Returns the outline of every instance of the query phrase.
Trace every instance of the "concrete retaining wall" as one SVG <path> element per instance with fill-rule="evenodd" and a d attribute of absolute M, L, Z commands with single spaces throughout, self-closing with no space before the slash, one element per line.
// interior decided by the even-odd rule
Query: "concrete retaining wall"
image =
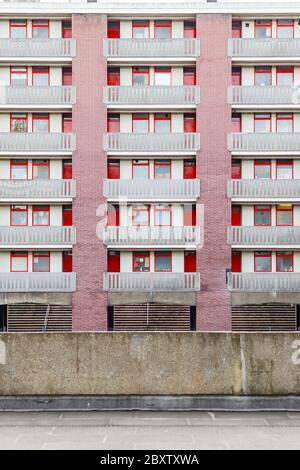
<path fill-rule="evenodd" d="M 300 395 L 300 334 L 295 333 L 279 334 L 275 333 L 265 334 L 197 333 L 103 333 L 27 334 L 9 333 L 0 335 L 0 395 L 159 395 Z"/>

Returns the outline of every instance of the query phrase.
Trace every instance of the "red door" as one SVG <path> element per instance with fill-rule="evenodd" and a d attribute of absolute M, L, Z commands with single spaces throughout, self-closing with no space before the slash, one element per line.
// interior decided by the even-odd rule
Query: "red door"
<path fill-rule="evenodd" d="M 237 113 L 233 113 L 232 116 L 232 132 L 235 132 L 240 133 L 242 128 L 241 119 L 241 114 Z"/>
<path fill-rule="evenodd" d="M 70 160 L 63 160 L 63 169 L 62 171 L 63 175 L 63 179 L 72 179 L 72 161 Z"/>
<path fill-rule="evenodd" d="M 195 86 L 196 84 L 196 68 L 192 67 L 184 67 L 184 71 L 183 84 L 185 86 Z"/>
<path fill-rule="evenodd" d="M 68 113 L 69 114 L 63 114 L 62 117 L 62 132 L 67 133 L 71 133 L 72 131 L 72 114 Z"/>
<path fill-rule="evenodd" d="M 108 252 L 108 264 L 107 266 L 108 272 L 120 272 L 120 252 L 116 251 L 112 251 Z"/>
<path fill-rule="evenodd" d="M 72 38 L 72 25 L 71 21 L 63 21 L 62 24 L 62 38 Z"/>
<path fill-rule="evenodd" d="M 241 206 L 237 205 L 233 205 L 232 207 L 231 220 L 231 225 L 234 226 L 241 226 Z"/>
<path fill-rule="evenodd" d="M 231 268 L 232 272 L 241 272 L 241 252 L 236 251 L 232 251 L 232 259 Z"/>
<path fill-rule="evenodd" d="M 188 252 L 185 252 L 184 255 L 184 272 L 196 272 L 196 252 L 192 251 Z"/>
<path fill-rule="evenodd" d="M 65 86 L 71 86 L 72 84 L 72 68 L 70 67 L 63 67 L 62 72 L 62 85 Z"/>
<path fill-rule="evenodd" d="M 108 116 L 107 123 L 107 132 L 110 133 L 116 133 L 120 132 L 120 116 L 118 115 L 112 115 L 112 114 Z"/>
<path fill-rule="evenodd" d="M 196 205 L 194 204 L 185 204 L 184 207 L 184 226 L 196 226 Z"/>
<path fill-rule="evenodd" d="M 233 67 L 232 70 L 232 85 L 236 86 L 240 86 L 241 85 L 242 77 L 242 71 L 241 67 Z"/>
<path fill-rule="evenodd" d="M 107 225 L 110 226 L 119 226 L 119 218 L 120 220 L 119 213 L 119 206 L 109 204 L 107 210 Z"/>
<path fill-rule="evenodd" d="M 193 21 L 184 21 L 184 38 L 196 38 L 196 23 Z"/>
<path fill-rule="evenodd" d="M 72 206 L 70 205 L 67 205 L 63 206 L 63 213 L 62 218 L 63 226 L 71 226 L 73 225 L 72 218 Z"/>
<path fill-rule="evenodd" d="M 196 177 L 196 161 L 194 160 L 184 160 L 184 172 L 183 170 L 184 175 L 184 179 L 195 179 Z"/>
<path fill-rule="evenodd" d="M 108 70 L 107 81 L 107 85 L 110 86 L 120 86 L 120 68 L 114 67 L 109 67 Z"/>
<path fill-rule="evenodd" d="M 196 132 L 196 115 L 192 114 L 184 114 L 184 132 L 187 133 L 192 133 Z"/>
<path fill-rule="evenodd" d="M 118 160 L 109 160 L 108 163 L 108 168 L 107 175 L 108 179 L 120 179 L 120 161 Z"/>
<path fill-rule="evenodd" d="M 242 36 L 242 24 L 240 20 L 234 20 L 232 23 L 232 38 L 241 38 Z"/>
<path fill-rule="evenodd" d="M 72 272 L 72 251 L 64 251 L 63 254 L 63 272 Z"/>
<path fill-rule="evenodd" d="M 241 160 L 232 160 L 231 175 L 231 179 L 241 179 Z"/>
<path fill-rule="evenodd" d="M 120 21 L 108 21 L 107 34 L 109 39 L 110 38 L 120 38 Z"/>

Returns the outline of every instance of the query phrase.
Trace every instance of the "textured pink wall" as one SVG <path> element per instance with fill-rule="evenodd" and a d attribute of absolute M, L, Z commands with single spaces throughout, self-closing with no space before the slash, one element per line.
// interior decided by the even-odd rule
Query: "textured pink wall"
<path fill-rule="evenodd" d="M 103 104 L 103 87 L 106 82 L 106 61 L 103 55 L 103 40 L 106 36 L 107 26 L 107 20 L 106 15 L 73 15 L 73 36 L 77 41 L 76 47 L 77 53 L 73 61 L 73 83 L 77 91 L 77 103 L 73 108 L 73 129 L 77 137 L 77 149 L 73 156 L 73 175 L 76 180 L 77 194 L 73 207 L 73 217 L 77 232 L 77 242 L 73 251 L 73 269 L 77 274 L 77 290 L 73 296 L 73 330 L 78 331 L 87 331 L 106 330 L 107 318 L 106 310 L 107 306 L 107 296 L 103 291 L 103 271 L 106 271 L 106 250 L 103 244 L 96 236 L 96 227 L 98 220 L 96 210 L 99 205 L 105 201 L 103 197 L 103 180 L 106 176 L 106 155 L 103 150 L 102 135 L 106 130 L 106 108 Z"/>
<path fill-rule="evenodd" d="M 227 226 L 230 225 L 230 201 L 226 195 L 227 181 L 230 177 L 231 170 L 231 157 L 227 149 L 227 133 L 230 132 L 231 110 L 227 102 L 227 89 L 231 81 L 231 62 L 227 52 L 227 40 L 231 35 L 231 15 L 197 15 L 197 35 L 201 42 L 201 56 L 197 64 L 197 71 L 201 94 L 201 102 L 197 110 L 197 116 L 198 128 L 201 134 L 201 149 L 197 157 L 198 175 L 201 181 L 201 192 L 200 203 L 204 204 L 204 247 L 197 253 L 197 268 L 201 275 L 201 291 L 197 295 L 197 329 L 203 331 L 213 331 L 230 330 L 231 326 L 230 315 L 230 297 L 225 281 L 226 277 L 225 272 L 231 265 L 231 251 L 226 239 Z"/>

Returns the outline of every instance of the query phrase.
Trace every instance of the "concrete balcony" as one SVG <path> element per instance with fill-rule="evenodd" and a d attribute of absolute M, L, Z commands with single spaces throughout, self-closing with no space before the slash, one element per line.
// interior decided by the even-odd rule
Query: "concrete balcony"
<path fill-rule="evenodd" d="M 232 180 L 228 180 L 227 189 L 227 194 L 229 198 L 242 201 L 245 200 L 265 200 L 264 203 L 268 200 L 273 201 L 282 200 L 286 202 L 289 201 L 300 201 L 300 179 L 294 179 L 279 180 L 271 179 L 234 179 Z"/>
<path fill-rule="evenodd" d="M 200 291 L 200 273 L 127 273 L 123 273 L 104 273 L 104 290 L 107 291 L 153 291 L 157 292 L 178 291 Z"/>
<path fill-rule="evenodd" d="M 163 246 L 195 248 L 199 241 L 200 231 L 200 227 L 194 227 L 184 226 L 180 227 L 176 226 L 166 227 L 159 227 L 155 226 L 143 227 L 134 226 L 124 227 L 113 227 L 112 226 L 104 228 L 104 243 L 110 247 L 126 247 L 130 248 L 135 247 L 151 247 L 154 245 Z"/>
<path fill-rule="evenodd" d="M 0 248 L 15 248 L 20 249 L 34 247 L 34 249 L 48 247 L 63 248 L 70 248 L 76 243 L 76 231 L 75 227 L 69 226 L 64 227 L 50 226 L 45 227 L 39 226 L 14 227 L 0 226 Z"/>
<path fill-rule="evenodd" d="M 111 180 L 104 180 L 104 195 L 108 200 L 139 201 L 178 201 L 195 201 L 200 194 L 200 180 L 178 179 L 125 179 L 115 180 Z"/>
<path fill-rule="evenodd" d="M 7 202 L 11 203 L 37 201 L 49 202 L 70 201 L 76 196 L 76 180 L 68 180 L 50 179 L 48 180 L 0 180 L 0 202 Z"/>
<path fill-rule="evenodd" d="M 121 59 L 136 58 L 154 58 L 157 60 L 164 58 L 179 58 L 183 59 L 190 58 L 197 58 L 200 54 L 200 40 L 191 38 L 187 39 L 182 38 L 174 39 L 131 39 L 104 39 L 104 57 Z"/>
<path fill-rule="evenodd" d="M 175 133 L 161 134 L 149 133 L 145 134 L 125 133 L 109 133 L 104 135 L 104 150 L 112 154 L 125 153 L 129 153 L 128 152 L 137 154 L 144 153 L 155 153 L 162 154 L 178 152 L 182 154 L 197 152 L 200 148 L 200 133 Z"/>
<path fill-rule="evenodd" d="M 117 106 L 126 107 L 148 107 L 146 108 L 173 106 L 189 106 L 187 107 L 196 106 L 200 101 L 200 88 L 195 86 L 112 86 L 108 87 L 104 87 L 104 102 L 110 106 L 117 107 Z"/>
<path fill-rule="evenodd" d="M 7 132 L 5 133 L 0 133 L 0 154 L 27 154 L 25 155 L 38 153 L 41 154 L 71 154 L 76 148 L 76 138 L 75 134 L 63 133 L 27 133 Z"/>
<path fill-rule="evenodd" d="M 228 88 L 228 102 L 236 107 L 247 108 L 268 108 L 268 109 L 288 107 L 299 108 L 300 106 L 300 95 L 298 87 L 284 86 L 232 86 Z"/>
<path fill-rule="evenodd" d="M 233 38 L 228 40 L 228 55 L 234 59 L 272 58 L 281 59 L 288 62 L 288 58 L 299 59 L 300 61 L 300 39 L 280 38 L 263 38 L 259 39 L 251 38 Z"/>
<path fill-rule="evenodd" d="M 21 62 L 23 63 L 28 62 L 29 59 L 35 61 L 37 60 L 43 62 L 49 61 L 54 63 L 72 59 L 76 54 L 76 43 L 75 39 L 49 38 L 42 39 L 34 38 L 15 39 L 5 38 L 0 38 L 0 58 L 1 62 L 14 60 L 14 62 Z"/>
<path fill-rule="evenodd" d="M 228 148 L 231 152 L 236 153 L 254 154 L 267 152 L 272 154 L 281 153 L 283 152 L 288 154 L 293 153 L 299 153 L 300 143 L 300 132 L 296 133 L 232 133 L 228 134 Z"/>
<path fill-rule="evenodd" d="M 76 288 L 76 274 L 74 273 L 50 272 L 44 273 L 0 273 L 0 292 L 10 293 L 11 292 L 74 292 Z"/>
<path fill-rule="evenodd" d="M 233 226 L 228 228 L 228 243 L 234 247 L 250 248 L 257 247 L 270 247 L 291 248 L 300 247 L 300 226 L 289 227 L 285 226 L 267 226 L 263 227 L 257 226 Z"/>
<path fill-rule="evenodd" d="M 76 88 L 72 86 L 49 86 L 45 87 L 41 86 L 28 86 L 23 87 L 13 86 L 4 86 L 0 88 L 0 108 L 15 108 L 19 109 L 26 108 L 34 108 L 38 109 L 43 108 L 71 108 L 76 102 Z"/>
<path fill-rule="evenodd" d="M 300 292 L 300 273 L 229 273 L 228 278 L 228 289 L 233 292 Z"/>

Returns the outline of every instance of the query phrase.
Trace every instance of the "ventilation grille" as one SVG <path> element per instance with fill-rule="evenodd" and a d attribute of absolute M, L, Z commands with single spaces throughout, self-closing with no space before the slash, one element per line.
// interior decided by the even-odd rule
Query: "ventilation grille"
<path fill-rule="evenodd" d="M 27 303 L 29 304 L 16 304 L 8 305 L 7 314 L 7 332 L 40 332 L 44 331 L 51 332 L 55 332 L 72 331 L 72 305 L 50 305 L 49 315 L 47 312 L 48 305 L 33 304 Z M 47 314 L 46 330 L 44 329 L 46 316 Z"/>
<path fill-rule="evenodd" d="M 296 306 L 288 304 L 287 305 L 273 304 L 268 305 L 254 305 L 232 306 L 232 331 L 266 332 L 275 331 L 281 332 L 296 331 L 297 329 L 296 310 Z"/>

